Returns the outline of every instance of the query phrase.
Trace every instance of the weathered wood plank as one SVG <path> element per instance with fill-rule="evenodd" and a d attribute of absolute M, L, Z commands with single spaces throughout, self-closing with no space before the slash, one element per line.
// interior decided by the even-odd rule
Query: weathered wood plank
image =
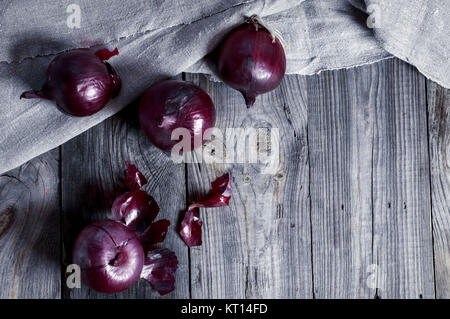
<path fill-rule="evenodd" d="M 432 248 L 430 187 L 425 79 L 415 68 L 397 59 L 383 62 L 380 69 L 379 91 L 376 97 L 373 155 L 373 177 L 374 233 L 373 251 L 375 263 L 379 264 L 379 286 L 378 295 L 382 298 L 435 298 Z"/>
<path fill-rule="evenodd" d="M 204 221 L 203 232 L 203 246 L 190 248 L 192 294 L 193 298 L 311 298 L 312 294 L 308 184 L 308 156 L 306 140 L 305 76 L 287 76 L 277 90 L 259 97 L 254 107 L 247 110 L 241 94 L 222 83 L 209 82 L 204 76 L 188 74 L 185 78 L 198 84 L 209 93 L 215 104 L 217 112 L 216 127 L 220 128 L 225 136 L 227 128 L 279 128 L 280 144 L 279 163 L 270 170 L 265 165 L 249 163 L 248 157 L 244 163 L 187 164 L 188 201 L 196 200 L 210 188 L 210 182 L 228 170 L 233 176 L 231 207 L 201 209 L 201 217 Z M 249 154 L 249 147 L 239 147 L 235 144 L 225 148 L 227 153 Z M 205 148 L 218 154 L 219 146 L 231 141 L 216 139 Z M 263 154 L 265 143 L 260 130 L 259 152 Z M 271 150 L 275 151 L 275 143 L 271 143 Z"/>
<path fill-rule="evenodd" d="M 431 182 L 432 210 L 434 249 L 436 292 L 436 298 L 450 298 L 450 216 L 449 212 L 450 208 L 450 164 L 448 155 L 450 150 L 450 90 L 441 87 L 428 79 L 427 84 L 427 88 L 429 135 Z"/>
<path fill-rule="evenodd" d="M 164 298 L 189 298 L 189 275 L 188 250 L 175 230 L 179 213 L 186 205 L 184 164 L 174 164 L 169 157 L 150 144 L 144 134 L 138 126 L 137 104 L 128 107 L 122 112 L 91 129 L 62 146 L 62 202 L 65 263 L 70 263 L 72 246 L 77 234 L 88 224 L 92 221 L 106 218 L 110 211 L 111 206 L 116 194 L 122 191 L 123 180 L 126 160 L 136 164 L 143 173 L 148 178 L 149 182 L 144 188 L 156 199 L 161 209 L 158 218 L 168 218 L 172 223 L 163 246 L 175 251 L 179 261 L 176 277 L 176 290 Z M 145 281 L 141 280 L 131 288 L 122 293 L 109 295 L 98 293 L 83 285 L 81 289 L 65 289 L 65 298 L 161 298 Z"/>
<path fill-rule="evenodd" d="M 431 244 L 429 181 L 424 78 L 412 67 L 398 60 L 388 60 L 370 66 L 354 69 L 326 72 L 308 79 L 308 128 L 311 163 L 311 196 L 314 281 L 316 298 L 365 298 L 377 296 L 384 298 L 434 298 L 432 253 Z"/>
<path fill-rule="evenodd" d="M 315 298 L 372 298 L 375 294 L 375 290 L 371 290 L 366 284 L 367 276 L 367 267 L 372 264 L 372 207 L 371 170 L 374 96 L 377 91 L 376 82 L 380 76 L 375 68 L 367 67 L 362 68 L 325 72 L 308 78 L 308 136 L 311 174 L 310 181 L 312 233 L 312 244 Z"/>
<path fill-rule="evenodd" d="M 60 239 L 59 180 L 59 150 L 56 149 L 30 161 L 20 167 L 0 176 L 0 298 L 60 298 L 61 294 Z"/>

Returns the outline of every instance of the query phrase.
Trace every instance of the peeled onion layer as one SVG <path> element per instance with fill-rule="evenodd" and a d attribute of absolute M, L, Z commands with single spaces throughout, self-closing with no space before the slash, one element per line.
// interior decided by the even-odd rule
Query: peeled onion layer
<path fill-rule="evenodd" d="M 112 216 L 115 220 L 102 220 L 88 225 L 78 236 L 74 244 L 72 258 L 74 263 L 79 265 L 81 269 L 81 278 L 84 283 L 99 292 L 114 293 L 122 291 L 128 288 L 141 277 L 162 295 L 173 291 L 175 286 L 175 274 L 178 263 L 175 253 L 165 248 L 156 248 L 155 245 L 164 241 L 171 221 L 164 219 L 153 222 L 160 210 L 154 198 L 140 188 L 148 182 L 145 176 L 138 170 L 136 166 L 127 162 L 125 181 L 129 191 L 117 197 L 112 206 Z"/>
<path fill-rule="evenodd" d="M 144 251 L 148 251 L 152 249 L 156 244 L 163 242 L 167 234 L 170 225 L 170 221 L 166 219 L 161 219 L 152 223 L 139 237 L 142 245 L 143 245 Z"/>
<path fill-rule="evenodd" d="M 139 118 L 141 127 L 152 144 L 166 152 L 170 152 L 174 146 L 182 139 L 176 138 L 172 141 L 172 132 L 178 128 L 184 128 L 189 132 L 191 140 L 190 147 L 190 151 L 200 146 L 207 141 L 203 139 L 205 130 L 214 126 L 215 122 L 215 110 L 213 102 L 207 93 L 197 86 L 189 82 L 176 80 L 164 80 L 152 86 L 146 90 L 141 100 L 139 110 Z"/>
<path fill-rule="evenodd" d="M 118 53 L 117 47 L 113 52 L 106 49 L 102 49 L 96 52 L 90 49 L 79 49 L 70 51 L 60 54 L 53 59 L 47 70 L 45 83 L 40 91 L 33 90 L 24 92 L 20 97 L 28 99 L 37 98 L 53 100 L 61 111 L 76 116 L 86 116 L 94 114 L 100 110 L 114 97 L 119 93 L 121 86 L 121 81 L 116 71 L 110 64 L 105 61 Z"/>
<path fill-rule="evenodd" d="M 181 223 L 180 231 L 180 235 L 183 240 L 188 247 L 201 246 L 202 244 L 202 228 L 203 222 L 200 220 L 198 208 L 193 208 L 187 210 Z"/>
<path fill-rule="evenodd" d="M 158 214 L 160 209 L 157 203 L 153 197 L 144 191 L 140 190 L 135 190 L 135 191 L 124 193 L 115 200 L 112 207 L 112 214 L 114 219 L 123 222 L 127 227 L 136 232 L 139 233 L 143 232 L 151 224 Z"/>
<path fill-rule="evenodd" d="M 231 174 L 227 173 L 214 180 L 211 184 L 211 189 L 209 193 L 204 200 L 194 203 L 189 206 L 190 209 L 197 207 L 216 207 L 227 206 L 229 205 L 229 201 L 231 197 Z"/>
<path fill-rule="evenodd" d="M 189 206 L 181 223 L 180 231 L 180 235 L 185 243 L 190 247 L 202 245 L 202 227 L 203 223 L 200 219 L 199 214 L 199 207 L 215 207 L 228 206 L 231 198 L 231 175 L 227 173 L 214 180 L 211 184 L 211 189 L 207 196 L 203 200 L 193 203 Z"/>
<path fill-rule="evenodd" d="M 136 165 L 126 162 L 126 166 L 127 166 L 125 182 L 126 186 L 131 190 L 135 190 L 139 189 L 148 182 L 144 175 L 137 169 Z"/>
<path fill-rule="evenodd" d="M 140 277 L 147 281 L 160 295 L 164 295 L 174 290 L 175 286 L 175 273 L 177 269 L 178 260 L 174 252 L 165 248 L 161 248 L 150 251 L 146 254 L 143 269 Z"/>
<path fill-rule="evenodd" d="M 148 182 L 142 173 L 138 170 L 136 166 L 127 162 L 127 166 L 125 182 L 128 188 L 133 190 L 125 193 L 117 197 L 114 202 L 111 210 L 112 218 L 126 225 L 130 230 L 134 231 L 143 246 L 145 252 L 154 248 L 156 244 L 163 242 L 167 234 L 170 221 L 165 219 L 154 221 L 158 214 L 160 209 L 155 199 L 140 188 Z"/>
<path fill-rule="evenodd" d="M 247 107 L 252 107 L 258 95 L 271 91 L 279 85 L 285 73 L 286 67 L 286 59 L 283 47 L 280 41 L 254 19 L 250 19 L 248 23 L 237 28 L 229 34 L 221 46 L 217 64 L 219 76 L 226 84 L 239 91 L 243 94 Z"/>
<path fill-rule="evenodd" d="M 80 266 L 81 272 L 81 278 L 84 283 L 97 291 L 107 293 L 116 293 L 127 289 L 139 279 L 144 263 L 144 252 L 141 244 L 134 233 L 121 223 L 111 220 L 102 220 L 93 223 L 84 228 L 77 238 L 74 245 L 72 258 L 74 263 Z"/>

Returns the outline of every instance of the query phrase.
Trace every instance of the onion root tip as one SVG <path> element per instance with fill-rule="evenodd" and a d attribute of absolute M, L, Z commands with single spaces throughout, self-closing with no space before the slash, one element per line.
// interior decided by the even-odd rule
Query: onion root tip
<path fill-rule="evenodd" d="M 27 91 L 23 92 L 20 96 L 20 99 L 24 98 L 27 99 L 39 98 L 48 99 L 42 91 L 33 90 L 29 90 L 31 91 Z"/>

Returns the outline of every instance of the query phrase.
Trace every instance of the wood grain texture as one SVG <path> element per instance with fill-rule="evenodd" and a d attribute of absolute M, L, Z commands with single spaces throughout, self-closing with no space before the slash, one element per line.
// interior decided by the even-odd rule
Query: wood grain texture
<path fill-rule="evenodd" d="M 137 105 L 133 104 L 112 118 L 105 121 L 62 146 L 62 209 L 64 240 L 64 260 L 66 265 L 70 263 L 72 247 L 75 239 L 84 226 L 95 220 L 108 218 L 114 197 L 123 192 L 123 180 L 126 161 L 136 164 L 149 181 L 144 187 L 157 201 L 161 209 L 157 219 L 166 218 L 171 221 L 169 232 L 163 245 L 176 253 L 179 263 L 176 275 L 176 290 L 163 298 L 189 298 L 189 275 L 188 250 L 175 230 L 180 211 L 185 208 L 185 177 L 183 164 L 174 164 L 169 157 L 150 144 L 144 134 L 139 128 L 137 113 Z M 118 294 L 106 294 L 98 293 L 83 285 L 81 289 L 65 289 L 65 298 L 161 298 L 146 281 L 141 280 L 128 290 Z"/>
<path fill-rule="evenodd" d="M 176 290 L 165 298 L 450 298 L 450 205 L 449 122 L 450 92 L 427 80 L 413 67 L 397 59 L 390 59 L 372 65 L 344 70 L 328 71 L 312 76 L 286 76 L 279 88 L 258 98 L 254 108 L 246 109 L 242 95 L 224 84 L 209 81 L 206 76 L 186 74 L 184 78 L 197 84 L 211 95 L 217 110 L 217 126 L 225 133 L 227 128 L 264 128 L 259 133 L 279 129 L 279 161 L 270 171 L 265 164 L 248 162 L 250 146 L 225 145 L 225 154 L 247 155 L 245 162 L 175 164 L 169 157 L 151 145 L 139 128 L 136 103 L 55 150 L 43 155 L 0 177 L 0 298 L 160 298 L 145 281 L 141 281 L 123 293 L 110 295 L 98 293 L 84 286 L 80 289 L 66 289 L 64 275 L 66 266 L 71 263 L 72 245 L 79 232 L 90 222 L 108 217 L 114 197 L 123 191 L 123 179 L 126 160 L 137 164 L 149 181 L 145 188 L 158 202 L 161 208 L 160 218 L 168 218 L 172 224 L 164 246 L 175 251 L 179 260 Z M 180 217 L 189 203 L 204 196 L 213 180 L 225 172 L 232 172 L 232 198 L 229 207 L 201 209 L 203 228 L 203 246 L 188 249 L 178 235 Z M 204 154 L 219 160 L 226 139 L 218 137 L 204 146 Z M 261 133 L 258 139 L 257 154 L 264 154 L 267 147 L 276 150 Z"/>
<path fill-rule="evenodd" d="M 427 80 L 427 88 L 428 112 L 430 156 L 431 186 L 434 245 L 434 252 L 436 291 L 436 298 L 450 298 L 450 216 L 449 212 L 450 208 L 450 114 L 450 90 L 441 87 L 435 83 Z"/>
<path fill-rule="evenodd" d="M 243 97 L 236 91 L 221 83 L 214 83 L 199 75 L 187 75 L 187 79 L 197 84 L 209 93 L 215 104 L 217 112 L 216 126 L 221 129 L 225 137 L 228 128 L 265 128 L 266 134 L 268 129 L 279 128 L 280 144 L 279 163 L 269 170 L 264 164 L 251 163 L 248 157 L 240 164 L 236 157 L 234 163 L 187 164 L 188 200 L 192 201 L 204 195 L 210 187 L 210 182 L 225 172 L 232 172 L 232 197 L 230 207 L 201 209 L 201 217 L 204 222 L 203 231 L 203 246 L 190 249 L 192 298 L 311 298 L 312 294 L 308 184 L 308 158 L 306 138 L 305 78 L 300 76 L 286 76 L 280 87 L 271 93 L 259 97 L 253 108 L 246 109 Z M 225 138 L 216 140 L 204 148 L 207 152 L 214 150 L 216 154 L 221 145 L 226 144 L 225 154 L 249 155 L 249 145 L 240 147 Z M 267 148 L 263 129 L 258 144 L 260 154 Z M 275 144 L 271 143 L 271 150 L 275 150 Z"/>
<path fill-rule="evenodd" d="M 327 72 L 308 78 L 308 132 L 310 149 L 312 242 L 315 296 L 322 298 L 434 298 L 430 219 L 430 208 L 425 90 L 424 79 L 413 67 L 395 59 L 360 68 Z"/>
<path fill-rule="evenodd" d="M 316 298 L 370 298 L 375 295 L 375 291 L 366 286 L 367 267 L 373 263 L 372 254 L 372 209 L 371 168 L 373 124 L 373 98 L 378 88 L 372 84 L 378 80 L 379 74 L 373 74 L 370 67 L 326 72 L 308 78 L 308 137 L 310 153 L 310 166 L 311 218 L 312 222 L 314 285 Z"/>
<path fill-rule="evenodd" d="M 382 298 L 435 298 L 434 273 L 432 257 L 431 208 L 426 103 L 425 78 L 412 66 L 397 59 L 385 61 L 382 65 L 379 85 L 380 89 L 377 94 L 375 112 L 373 158 L 373 177 L 374 235 L 373 250 L 375 255 L 374 259 L 379 266 L 379 284 L 378 295 Z"/>
<path fill-rule="evenodd" d="M 56 149 L 38 157 L 20 167 L 0 176 L 0 298 L 60 298 L 61 294 L 60 241 L 60 219 L 58 187 L 59 183 L 59 153 Z"/>

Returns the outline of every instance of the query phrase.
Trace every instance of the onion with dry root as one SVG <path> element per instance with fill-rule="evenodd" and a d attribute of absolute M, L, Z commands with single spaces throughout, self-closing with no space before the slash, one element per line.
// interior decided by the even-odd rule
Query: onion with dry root
<path fill-rule="evenodd" d="M 111 65 L 105 61 L 118 53 L 117 47 L 114 51 L 103 49 L 95 52 L 90 49 L 79 49 L 63 53 L 54 58 L 47 69 L 46 80 L 41 90 L 34 90 L 23 92 L 20 98 L 30 99 L 35 98 L 46 99 L 55 101 L 57 105 L 63 112 L 76 116 L 86 116 L 91 115 L 99 111 L 107 104 L 110 99 L 114 97 L 119 93 L 121 86 L 121 82 L 117 73 Z"/>
<path fill-rule="evenodd" d="M 279 85 L 285 73 L 286 67 L 286 59 L 280 34 L 274 29 L 269 27 L 262 19 L 257 16 L 252 16 L 246 23 L 232 31 L 225 40 L 221 47 L 217 65 L 219 75 L 224 82 L 233 88 L 241 92 L 245 99 L 247 107 L 252 107 L 258 95 L 271 91 Z"/>

